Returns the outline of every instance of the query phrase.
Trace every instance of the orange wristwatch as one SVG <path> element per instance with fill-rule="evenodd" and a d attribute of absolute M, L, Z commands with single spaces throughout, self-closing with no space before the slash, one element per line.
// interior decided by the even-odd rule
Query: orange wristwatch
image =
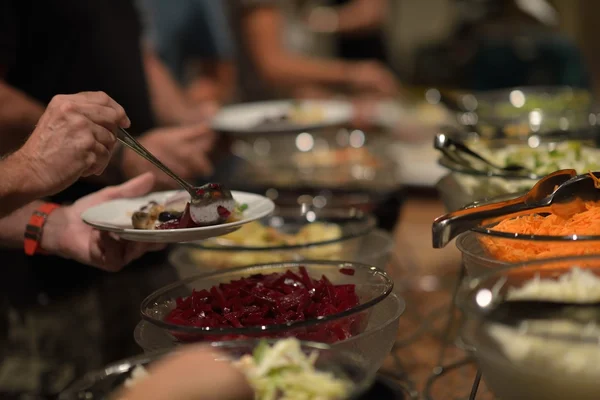
<path fill-rule="evenodd" d="M 35 210 L 31 216 L 26 228 L 24 238 L 24 245 L 25 253 L 31 256 L 37 254 L 46 254 L 41 247 L 41 241 L 43 233 L 43 229 L 49 215 L 56 209 L 60 207 L 60 204 L 50 203 L 44 203 Z"/>

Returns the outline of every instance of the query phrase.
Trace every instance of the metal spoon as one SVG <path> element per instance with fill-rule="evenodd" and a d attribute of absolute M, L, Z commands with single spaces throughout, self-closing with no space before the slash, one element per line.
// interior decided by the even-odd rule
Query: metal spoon
<path fill-rule="evenodd" d="M 481 161 L 494 169 L 512 174 L 529 174 L 528 170 L 523 166 L 515 164 L 510 164 L 503 167 L 498 166 L 472 150 L 462 143 L 450 137 L 444 133 L 437 133 L 434 143 L 434 148 L 438 149 L 444 154 L 454 160 L 471 169 L 478 170 L 478 168 L 474 167 L 471 162 L 468 161 L 456 153 L 462 153 L 475 158 Z"/>
<path fill-rule="evenodd" d="M 594 182 L 589 175 L 576 176 L 576 170 L 569 169 L 554 172 L 538 181 L 530 191 L 524 195 L 511 200 L 477 206 L 457 211 L 441 216 L 434 220 L 432 227 L 433 248 L 442 248 L 458 235 L 476 227 L 492 224 L 506 218 L 537 212 L 549 212 L 551 204 L 554 211 L 566 210 L 569 204 L 581 197 L 585 199 L 596 198 L 600 197 L 600 190 L 595 189 Z"/>
<path fill-rule="evenodd" d="M 225 222 L 234 210 L 235 206 L 235 201 L 230 191 L 219 184 L 211 183 L 198 187 L 193 186 L 174 173 L 152 154 L 131 135 L 125 129 L 119 128 L 116 135 L 119 141 L 153 164 L 173 179 L 185 190 L 190 194 L 190 215 L 195 224 L 204 226 L 213 225 Z"/>

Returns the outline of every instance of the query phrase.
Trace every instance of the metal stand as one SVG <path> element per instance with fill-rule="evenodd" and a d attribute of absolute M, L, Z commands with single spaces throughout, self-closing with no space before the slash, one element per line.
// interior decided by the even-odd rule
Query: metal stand
<path fill-rule="evenodd" d="M 451 301 L 448 312 L 448 318 L 442 338 L 442 342 L 438 357 L 437 365 L 434 369 L 432 374 L 428 380 L 425 390 L 424 395 L 427 400 L 433 400 L 430 394 L 433 383 L 441 376 L 449 371 L 457 369 L 474 361 L 469 357 L 448 366 L 444 366 L 444 359 L 450 340 L 449 338 L 456 319 L 455 317 L 456 307 L 456 299 L 461 285 L 466 274 L 466 269 L 463 263 L 461 266 L 453 292 Z M 481 372 L 478 368 L 468 399 L 472 400 L 476 399 L 481 379 Z"/>
<path fill-rule="evenodd" d="M 448 316 L 448 320 L 445 327 L 442 339 L 442 343 L 438 357 L 437 367 L 435 368 L 440 368 L 443 364 L 445 353 L 449 343 L 449 337 L 451 334 L 452 330 L 455 320 L 456 302 L 456 298 L 458 294 L 458 291 L 466 274 L 466 270 L 464 264 L 461 264 L 461 267 L 459 271 L 458 278 L 453 291 L 451 302 L 449 306 Z"/>
<path fill-rule="evenodd" d="M 450 365 L 437 367 L 427 381 L 423 394 L 424 400 L 440 400 L 434 398 L 432 394 L 433 386 L 439 378 L 453 371 L 468 365 L 476 363 L 470 356 Z M 481 373 L 478 368 L 468 399 L 469 400 L 476 400 L 481 378 Z"/>

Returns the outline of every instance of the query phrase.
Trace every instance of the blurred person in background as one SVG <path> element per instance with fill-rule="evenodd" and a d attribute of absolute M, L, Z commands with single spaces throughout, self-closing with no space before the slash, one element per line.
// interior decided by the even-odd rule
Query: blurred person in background
<path fill-rule="evenodd" d="M 174 76 L 185 89 L 189 99 L 194 102 L 210 102 L 221 103 L 230 100 L 235 92 L 236 76 L 233 42 L 223 0 L 179 0 L 175 2 L 168 0 L 138 0 L 145 20 L 147 41 Z"/>
<path fill-rule="evenodd" d="M 255 100 L 286 96 L 329 96 L 340 91 L 346 91 L 352 93 L 372 93 L 377 95 L 392 96 L 398 93 L 398 84 L 393 74 L 383 64 L 372 60 L 350 61 L 325 56 L 331 49 L 329 34 L 311 34 L 309 26 L 306 22 L 308 11 L 315 5 L 310 2 L 301 0 L 279 2 L 272 0 L 229 0 L 233 29 L 237 40 L 239 60 L 240 84 L 245 100 Z"/>
<path fill-rule="evenodd" d="M 310 11 L 307 21 L 308 26 L 313 32 L 334 34 L 337 41 L 336 52 L 342 59 L 353 60 L 372 59 L 388 65 L 388 58 L 384 42 L 384 26 L 387 22 L 390 11 L 389 0 L 333 0 L 331 6 L 324 6 L 316 7 Z"/>

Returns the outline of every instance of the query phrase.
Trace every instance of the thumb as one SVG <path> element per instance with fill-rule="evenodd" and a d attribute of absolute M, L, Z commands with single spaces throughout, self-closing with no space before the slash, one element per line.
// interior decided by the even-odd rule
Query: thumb
<path fill-rule="evenodd" d="M 102 195 L 104 201 L 122 198 L 126 198 L 142 196 L 150 192 L 155 184 L 155 177 L 151 172 L 147 172 L 132 179 L 120 185 L 107 188 L 98 193 Z"/>

